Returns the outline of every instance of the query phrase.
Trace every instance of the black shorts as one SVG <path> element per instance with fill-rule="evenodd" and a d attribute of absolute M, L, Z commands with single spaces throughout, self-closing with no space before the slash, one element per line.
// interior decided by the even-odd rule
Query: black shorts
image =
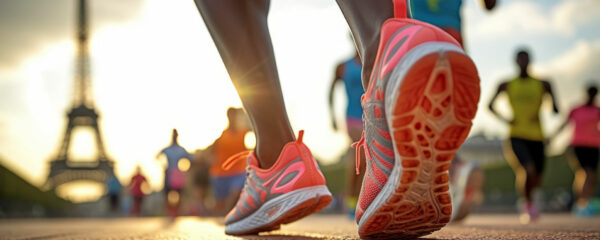
<path fill-rule="evenodd" d="M 542 141 L 535 141 L 518 138 L 510 138 L 511 145 L 512 149 L 520 164 L 525 168 L 530 165 L 534 166 L 536 173 L 542 173 L 544 168 L 545 156 L 544 149 L 544 145 Z"/>
<path fill-rule="evenodd" d="M 581 147 L 575 146 L 573 147 L 575 155 L 577 158 L 582 168 L 587 169 L 597 170 L 600 152 L 600 148 L 588 147 Z"/>

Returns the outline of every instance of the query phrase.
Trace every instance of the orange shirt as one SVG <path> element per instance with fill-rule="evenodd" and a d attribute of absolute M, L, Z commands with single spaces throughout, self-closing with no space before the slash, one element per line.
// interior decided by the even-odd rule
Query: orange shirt
<path fill-rule="evenodd" d="M 230 176 L 245 173 L 245 169 L 248 163 L 244 161 L 239 161 L 234 164 L 229 170 L 224 170 L 221 165 L 230 157 L 240 152 L 247 150 L 245 146 L 244 139 L 246 131 L 237 131 L 225 130 L 218 139 L 214 142 L 214 153 L 215 161 L 211 167 L 210 172 L 211 176 L 215 176 L 219 177 L 226 176 Z"/>

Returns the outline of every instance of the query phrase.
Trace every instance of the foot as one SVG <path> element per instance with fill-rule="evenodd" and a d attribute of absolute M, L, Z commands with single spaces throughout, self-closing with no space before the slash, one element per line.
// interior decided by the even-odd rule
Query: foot
<path fill-rule="evenodd" d="M 345 206 L 347 211 L 347 213 L 350 219 L 354 219 L 356 215 L 355 216 L 355 212 L 357 204 L 357 197 L 351 196 L 349 196 L 344 199 Z"/>
<path fill-rule="evenodd" d="M 588 201 L 589 206 L 593 209 L 593 210 L 598 212 L 599 214 L 600 212 L 600 199 L 596 198 L 593 198 Z"/>
<path fill-rule="evenodd" d="M 576 216 L 579 217 L 583 218 L 592 217 L 599 215 L 600 215 L 600 209 L 597 205 L 599 203 L 594 203 L 591 201 L 590 201 L 583 205 L 578 204 L 574 204 L 572 213 Z"/>
<path fill-rule="evenodd" d="M 475 114 L 479 97 L 479 78 L 474 64 L 451 36 L 434 26 L 411 19 L 406 19 L 406 2 L 395 1 L 396 18 L 387 20 L 382 27 L 378 53 L 368 87 L 362 101 L 364 110 L 363 118 L 364 124 L 363 138 L 355 146 L 364 146 L 367 166 L 356 212 L 356 219 L 359 224 L 359 235 L 364 238 L 412 238 L 425 235 L 440 229 L 450 220 L 452 210 L 448 182 L 448 169 L 455 152 L 467 137 Z"/>
<path fill-rule="evenodd" d="M 289 223 L 321 210 L 328 205 L 332 200 L 331 194 L 325 184 L 325 179 L 310 151 L 302 142 L 303 131 L 300 131 L 297 141 L 286 144 L 282 150 L 275 164 L 270 169 L 260 169 L 258 160 L 253 152 L 243 152 L 231 158 L 224 163 L 225 169 L 235 161 L 247 159 L 248 163 L 246 182 L 236 206 L 226 215 L 225 230 L 227 234 L 237 235 L 252 234 L 279 229 L 280 225 Z"/>
<path fill-rule="evenodd" d="M 522 210 L 521 211 L 520 220 L 522 224 L 528 224 L 534 222 L 538 220 L 540 216 L 539 212 L 537 208 L 533 202 L 526 202 L 523 206 Z"/>

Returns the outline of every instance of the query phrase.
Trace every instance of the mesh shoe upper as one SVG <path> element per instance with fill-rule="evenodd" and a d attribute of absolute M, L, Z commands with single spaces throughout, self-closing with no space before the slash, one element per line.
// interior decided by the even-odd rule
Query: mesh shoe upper
<path fill-rule="evenodd" d="M 325 179 L 318 167 L 315 160 L 307 147 L 302 141 L 302 130 L 297 141 L 286 144 L 275 164 L 269 169 L 260 169 L 258 161 L 254 152 L 243 152 L 231 158 L 224 165 L 230 162 L 245 158 L 248 162 L 246 182 L 236 205 L 229 213 L 226 217 L 226 224 L 235 222 L 248 216 L 257 210 L 266 202 L 277 197 L 295 190 L 308 187 L 320 185 L 325 185 Z"/>

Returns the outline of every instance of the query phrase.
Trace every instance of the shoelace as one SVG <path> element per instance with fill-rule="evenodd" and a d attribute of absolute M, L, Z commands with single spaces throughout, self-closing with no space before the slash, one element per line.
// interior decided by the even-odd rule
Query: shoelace
<path fill-rule="evenodd" d="M 249 151 L 243 151 L 233 155 L 226 160 L 225 160 L 221 166 L 222 169 L 227 170 L 231 169 L 232 166 L 239 161 L 247 159 L 250 154 L 252 154 L 253 151 L 251 150 L 247 150 Z"/>
<path fill-rule="evenodd" d="M 360 148 L 362 147 L 365 152 L 365 155 L 368 149 L 366 145 L 365 147 L 366 142 L 365 139 L 365 135 L 364 130 L 361 135 L 361 137 L 359 141 L 352 143 L 351 147 L 355 148 L 355 159 L 356 165 L 355 163 L 356 171 L 356 175 L 359 175 L 360 173 Z"/>

